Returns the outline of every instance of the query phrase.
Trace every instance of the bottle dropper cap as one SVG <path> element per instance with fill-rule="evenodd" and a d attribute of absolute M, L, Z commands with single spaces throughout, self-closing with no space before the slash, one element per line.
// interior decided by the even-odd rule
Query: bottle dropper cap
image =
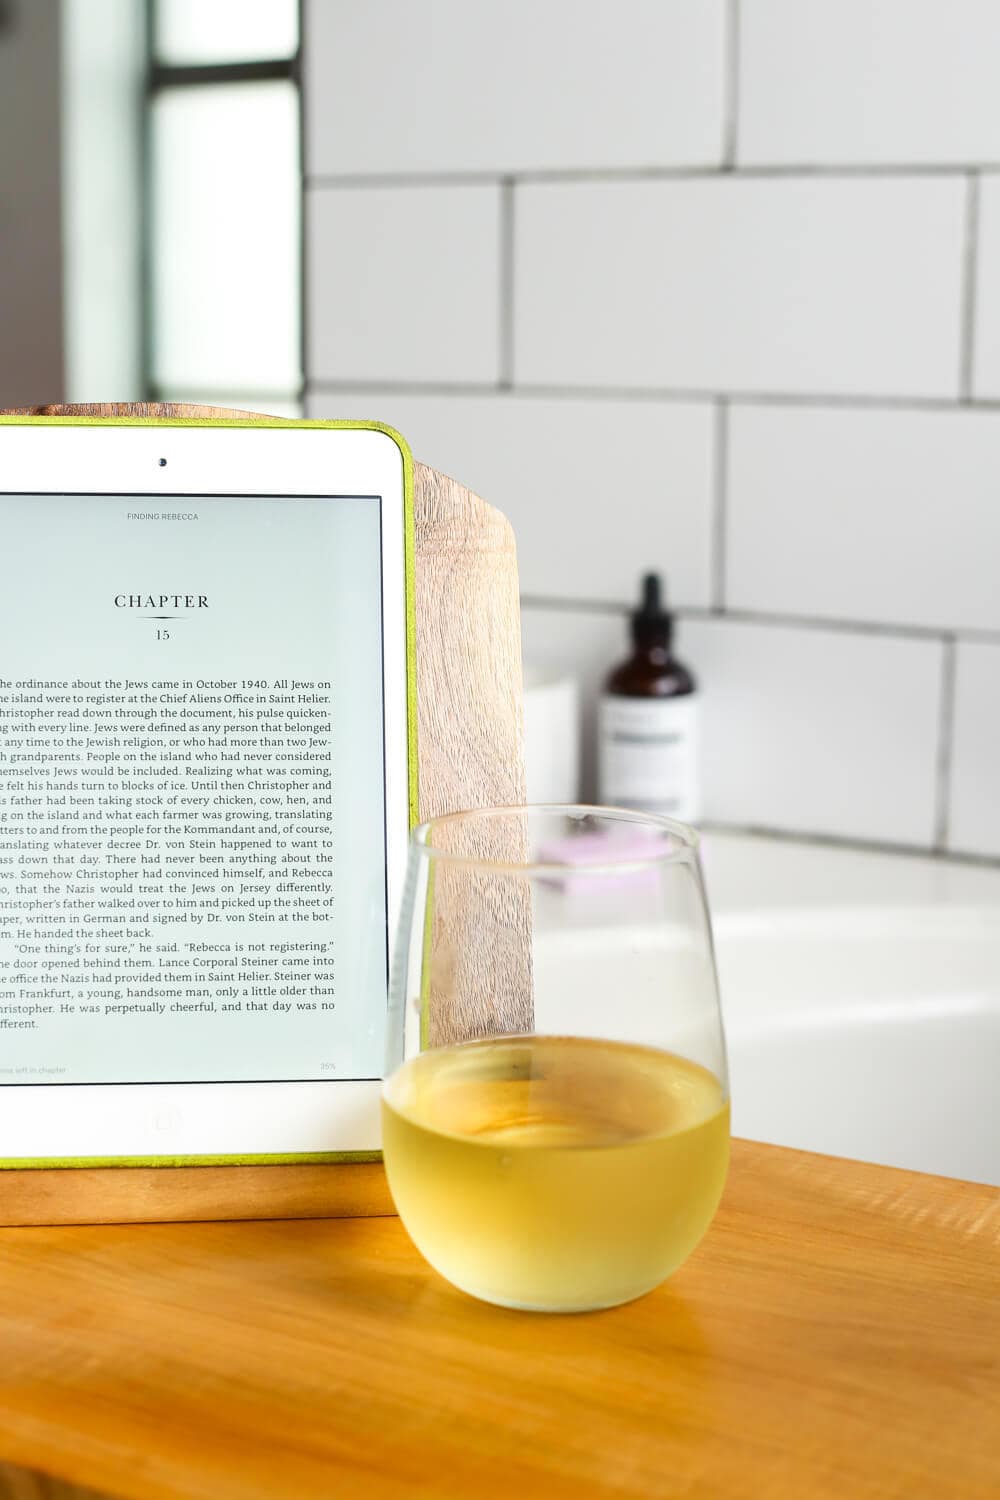
<path fill-rule="evenodd" d="M 635 644 L 642 647 L 659 646 L 669 646 L 672 634 L 673 618 L 663 605 L 661 597 L 661 582 L 659 574 L 651 573 L 644 576 L 642 583 L 642 598 L 640 606 L 631 616 L 632 636 Z"/>

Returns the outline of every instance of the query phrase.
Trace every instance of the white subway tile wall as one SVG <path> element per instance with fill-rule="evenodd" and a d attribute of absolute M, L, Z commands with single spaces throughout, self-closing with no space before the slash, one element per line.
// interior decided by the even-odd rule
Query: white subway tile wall
<path fill-rule="evenodd" d="M 892 844 L 925 846 L 933 842 L 937 807 L 936 760 L 943 648 L 938 641 L 722 620 L 684 620 L 678 638 L 678 650 L 693 664 L 703 692 L 704 800 L 712 818 L 722 822 Z"/>
<path fill-rule="evenodd" d="M 1000 7 L 993 0 L 764 0 L 740 0 L 740 110 L 738 159 L 741 164 L 817 165 L 822 164 L 959 164 L 1000 160 L 1000 112 L 997 107 L 997 57 L 1000 50 Z"/>
<path fill-rule="evenodd" d="M 434 395 L 343 391 L 311 397 L 307 411 L 313 417 L 376 418 L 398 428 L 422 461 L 451 474 L 504 510 L 516 530 L 521 592 L 556 599 L 619 602 L 631 596 L 641 571 L 655 566 L 669 575 L 672 597 L 681 606 L 708 606 L 711 592 L 711 522 L 715 413 L 710 403 L 626 402 L 571 398 L 529 399 L 513 395 Z M 581 545 L 580 517 L 584 517 L 594 545 Z"/>
<path fill-rule="evenodd" d="M 920 627 L 945 632 L 957 628 L 1000 632 L 1000 491 L 1000 425 L 994 413 L 957 408 L 927 411 L 743 406 L 733 409 L 730 420 L 726 603 L 734 609 Z"/>
<path fill-rule="evenodd" d="M 612 387 L 957 397 L 960 365 L 960 314 L 965 185 L 960 179 L 762 179 L 718 175 L 689 180 L 526 184 L 516 190 L 514 373 L 518 382 Z"/>
<path fill-rule="evenodd" d="M 950 849 L 995 857 L 1000 855 L 1000 799 L 998 781 L 1000 762 L 1000 644 L 963 641 L 957 649 L 954 714 L 954 740 L 948 832 Z"/>
<path fill-rule="evenodd" d="M 976 318 L 972 332 L 973 344 L 972 367 L 973 393 L 978 398 L 995 401 L 1000 399 L 1000 174 L 985 173 L 980 179 L 978 196 L 976 277 L 974 289 Z"/>
<path fill-rule="evenodd" d="M 548 0 L 305 1 L 307 409 L 312 416 L 377 417 L 401 428 L 419 457 L 460 478 L 510 515 L 519 539 L 525 658 L 577 672 L 584 690 L 583 791 L 593 793 L 593 696 L 626 646 L 626 613 L 642 570 L 661 568 L 680 613 L 679 648 L 704 685 L 706 821 L 1000 858 L 1000 283 L 1000 91 L 994 85 L 1000 8 L 990 0 L 636 0 L 563 6 Z"/>
<path fill-rule="evenodd" d="M 549 0 L 327 0 L 307 4 L 305 47 L 307 166 L 312 176 L 470 172 L 507 173 L 551 169 L 606 169 L 720 163 L 724 146 L 726 73 L 725 0 L 615 0 L 614 6 Z"/>
<path fill-rule="evenodd" d="M 319 380 L 428 380 L 494 383 L 499 375 L 500 321 L 500 187 L 464 184 L 427 187 L 366 185 L 307 192 L 308 375 Z"/>

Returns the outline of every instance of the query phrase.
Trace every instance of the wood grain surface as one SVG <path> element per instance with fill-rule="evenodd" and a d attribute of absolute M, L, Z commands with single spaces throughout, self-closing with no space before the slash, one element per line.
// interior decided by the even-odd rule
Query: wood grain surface
<path fill-rule="evenodd" d="M 694 1256 L 663 1288 L 628 1306 L 600 1313 L 546 1317 L 492 1308 L 453 1290 L 421 1261 L 397 1219 L 8 1229 L 0 1233 L 0 1458 L 134 1500 L 234 1500 L 261 1496 L 530 1500 L 652 1500 L 661 1496 L 740 1500 L 996 1500 L 1000 1487 L 1000 1194 L 994 1189 L 736 1141 L 729 1183 L 716 1221 Z"/>
<path fill-rule="evenodd" d="M 422 819 L 465 808 L 524 802 L 520 630 L 516 552 L 512 530 L 503 515 L 457 482 L 420 463 L 414 465 L 419 804 Z M 129 1168 L 0 1172 L 0 1224 L 115 1222 L 196 1218 L 379 1214 L 392 1211 L 382 1174 L 352 1165 L 227 1168 Z M 209 419 L 252 418 L 261 414 L 186 404 L 120 403 L 11 409 L 21 415 Z M 530 1019 L 530 987 L 507 970 L 499 1004 L 513 1030 L 527 1029 Z M 436 1006 L 439 1040 L 446 1040 L 450 1014 L 443 1002 Z M 453 1035 L 468 1029 L 469 1017 L 454 1017 Z"/>
<path fill-rule="evenodd" d="M 513 534 L 505 517 L 439 472 L 417 464 L 416 547 L 416 594 L 421 818 L 427 820 L 453 810 L 523 804 L 526 795 L 523 766 L 519 594 Z M 530 891 L 520 880 L 472 882 L 468 871 L 439 866 L 434 873 L 434 916 L 429 959 L 429 1042 L 433 1047 L 492 1032 L 514 1033 L 532 1030 L 533 1006 L 528 932 L 531 919 Z M 524 833 L 506 823 L 491 856 L 518 861 L 525 857 Z"/>
<path fill-rule="evenodd" d="M 104 1500 L 108 1493 L 80 1486 L 43 1473 L 18 1466 L 0 1463 L 0 1500 Z"/>

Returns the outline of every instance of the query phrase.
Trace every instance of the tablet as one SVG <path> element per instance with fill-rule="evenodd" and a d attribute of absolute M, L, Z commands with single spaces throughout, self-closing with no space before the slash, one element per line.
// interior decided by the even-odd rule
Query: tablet
<path fill-rule="evenodd" d="M 0 419 L 0 1158 L 5 1166 L 341 1159 L 378 1151 L 390 937 L 397 920 L 416 786 L 412 603 L 412 469 L 404 442 L 376 424 Z"/>

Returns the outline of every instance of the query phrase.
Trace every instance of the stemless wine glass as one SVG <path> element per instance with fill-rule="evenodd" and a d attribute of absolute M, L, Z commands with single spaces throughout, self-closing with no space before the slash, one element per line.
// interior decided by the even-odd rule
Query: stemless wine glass
<path fill-rule="evenodd" d="M 718 1206 L 729 1161 L 729 1113 L 727 1071 L 710 926 L 694 831 L 671 820 L 607 807 L 539 806 L 470 811 L 437 818 L 414 831 L 391 989 L 388 1057 L 382 1104 L 384 1164 L 399 1216 L 426 1259 L 455 1286 L 485 1301 L 537 1311 L 579 1311 L 611 1306 L 641 1296 L 674 1272 L 700 1241 Z"/>

